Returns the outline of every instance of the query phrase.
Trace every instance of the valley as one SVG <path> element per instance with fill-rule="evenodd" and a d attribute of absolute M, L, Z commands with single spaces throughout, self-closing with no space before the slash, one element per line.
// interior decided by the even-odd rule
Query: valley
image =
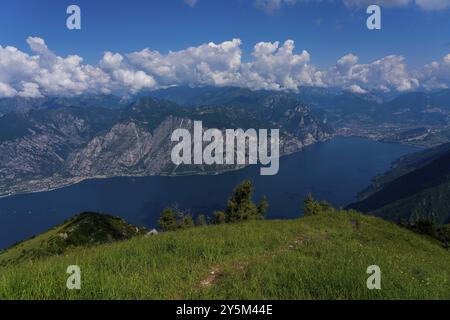
<path fill-rule="evenodd" d="M 311 89 L 305 88 L 298 93 L 284 93 L 268 91 L 255 91 L 239 88 L 197 88 L 175 87 L 167 89 L 148 92 L 124 99 L 106 95 L 65 98 L 41 98 L 37 99 L 9 98 L 0 99 L 0 111 L 5 113 L 0 118 L 0 196 L 5 198 L 34 193 L 39 200 L 40 194 L 79 185 L 91 185 L 104 179 L 103 189 L 112 179 L 121 177 L 130 181 L 143 177 L 185 177 L 187 182 L 193 175 L 208 181 L 229 172 L 246 168 L 248 164 L 205 165 L 175 165 L 171 160 L 171 151 L 176 143 L 171 141 L 171 134 L 178 128 L 193 132 L 195 121 L 202 121 L 204 129 L 217 128 L 225 133 L 225 128 L 260 129 L 274 128 L 280 130 L 280 155 L 284 158 L 308 147 L 343 138 L 356 139 L 361 138 L 399 146 L 395 152 L 365 146 L 355 142 L 354 151 L 344 146 L 330 157 L 339 158 L 350 165 L 349 157 L 364 157 L 357 166 L 368 173 L 354 172 L 350 176 L 360 176 L 358 187 L 348 189 L 345 197 L 320 192 L 324 185 L 339 185 L 338 181 L 327 183 L 320 178 L 325 174 L 317 168 L 314 182 L 306 186 L 303 180 L 309 181 L 308 175 L 303 169 L 292 175 L 301 181 L 301 185 L 292 189 L 311 189 L 337 205 L 347 205 L 357 200 L 354 196 L 368 186 L 371 179 L 389 169 L 390 163 L 407 153 L 449 142 L 448 120 L 450 109 L 450 90 L 433 93 L 408 93 L 388 97 L 378 94 L 355 94 L 343 91 Z M 87 200 L 86 207 L 69 205 L 67 213 L 76 214 L 75 210 L 102 209 L 101 205 L 92 205 Z M 325 161 L 330 155 L 323 154 L 324 159 L 306 159 L 296 166 L 308 167 L 307 161 L 316 161 L 326 171 Z M 282 163 L 279 172 L 293 172 L 298 167 L 284 168 Z M 155 206 L 147 205 L 148 209 L 160 210 L 162 203 Z M 55 208 L 42 208 L 44 215 Z M 140 207 L 134 211 L 139 215 L 145 214 Z M 368 155 L 380 162 L 374 166 Z M 22 212 L 36 211 L 36 208 L 25 208 Z M 235 176 L 248 175 L 249 170 Z M 111 212 L 120 213 L 115 207 Z M 285 203 L 291 201 L 282 197 Z M 330 145 L 343 145 L 339 142 Z M 4 214 L 11 211 L 3 209 Z M 345 181 L 341 175 L 339 181 Z"/>
<path fill-rule="evenodd" d="M 371 94 L 360 95 L 342 91 L 304 89 L 297 94 L 266 91 L 252 91 L 240 88 L 195 88 L 178 87 L 172 88 L 142 93 L 138 96 L 126 99 L 105 95 L 68 98 L 44 98 L 36 99 L 6 98 L 0 99 L 0 131 L 0 197 L 23 193 L 46 191 L 74 184 L 87 179 L 123 176 L 132 177 L 165 175 L 215 174 L 240 169 L 246 165 L 185 165 L 175 166 L 169 159 L 174 143 L 170 141 L 170 134 L 176 129 L 193 130 L 193 121 L 203 121 L 206 128 L 266 128 L 280 128 L 280 156 L 297 152 L 307 146 L 339 136 L 350 137 L 361 137 L 384 142 L 407 144 L 426 148 L 450 141 L 449 114 L 450 110 L 448 89 L 435 93 L 409 93 L 392 98 Z"/>
<path fill-rule="evenodd" d="M 304 105 L 300 95 L 230 89 L 199 90 L 198 96 L 192 93 L 190 101 L 180 101 L 172 88 L 170 96 L 158 97 L 159 91 L 124 102 L 107 97 L 29 101 L 19 110 L 5 112 L 0 118 L 0 246 L 0 267 L 6 276 L 0 282 L 0 296 L 50 299 L 54 297 L 32 286 L 36 272 L 45 269 L 56 275 L 69 261 L 80 257 L 104 277 L 109 278 L 118 261 L 126 266 L 125 259 L 131 259 L 140 270 L 148 255 L 167 266 L 168 261 L 174 264 L 168 269 L 152 269 L 144 276 L 157 282 L 168 276 L 173 282 L 165 282 L 164 291 L 157 292 L 143 285 L 133 298 L 227 298 L 232 294 L 244 299 L 266 297 L 279 299 L 324 298 L 416 298 L 420 295 L 438 299 L 447 298 L 448 287 L 440 281 L 448 277 L 444 267 L 447 262 L 448 225 L 433 229 L 436 234 L 419 235 L 381 219 L 362 215 L 353 209 L 400 223 L 418 233 L 424 232 L 415 222 L 448 223 L 449 164 L 448 116 L 444 109 L 428 104 L 405 110 L 402 103 L 396 104 L 391 100 L 374 102 L 371 97 L 341 94 L 332 98 L 313 97 L 322 104 Z M 260 176 L 260 165 L 239 164 L 215 165 L 174 165 L 170 158 L 173 145 L 172 134 L 178 128 L 193 132 L 197 120 L 205 129 L 218 128 L 224 135 L 227 128 L 275 128 L 280 130 L 280 170 L 276 176 Z M 267 221 L 253 221 L 222 226 L 211 225 L 148 237 L 147 231 L 158 227 L 159 215 L 165 207 L 177 208 L 196 219 L 202 214 L 210 218 L 227 203 L 227 194 L 238 182 L 249 179 L 256 185 L 256 200 L 268 199 Z M 196 261 L 194 273 L 169 253 L 166 241 L 179 246 L 186 242 L 192 250 L 215 250 L 222 239 L 240 239 L 236 251 L 223 255 L 214 263 L 207 263 L 185 248 L 184 261 Z M 270 276 L 278 270 L 295 278 L 300 277 L 295 270 L 286 269 L 286 258 L 291 266 L 309 261 L 307 273 L 330 288 L 320 292 L 307 290 L 293 294 L 288 281 Z M 373 294 L 352 284 L 360 280 L 371 261 L 362 258 L 368 254 L 383 266 L 390 280 L 381 294 Z M 100 283 L 115 293 L 109 298 L 128 298 L 134 287 L 125 270 L 120 270 L 122 291 L 113 280 Z M 247 290 L 235 287 L 234 283 L 246 283 L 241 270 L 234 267 L 242 258 L 246 260 L 242 270 L 263 279 L 260 283 L 269 283 L 272 291 L 257 286 Z M 304 214 L 301 204 L 310 191 L 317 198 L 329 201 L 315 216 L 295 219 Z M 67 291 L 59 291 L 53 278 L 39 276 L 39 280 L 57 293 L 57 297 L 96 299 L 96 295 L 73 296 Z M 319 265 L 325 265 L 326 269 L 338 265 L 341 274 L 347 275 L 343 282 L 326 272 L 316 272 Z M 11 286 L 18 277 L 31 285 L 25 296 Z M 414 262 L 428 258 L 431 251 L 435 258 L 425 267 Z M 98 282 L 91 280 L 88 268 L 86 280 L 96 292 Z M 99 255 L 111 263 L 103 267 L 96 266 Z M 398 288 L 398 283 L 405 277 L 411 279 L 406 287 Z M 359 261 L 357 266 L 351 267 L 344 263 L 347 259 Z M 400 108 L 405 116 L 404 121 L 394 118 Z M 423 273 L 432 289 L 424 291 Z M 179 283 L 189 275 L 187 287 L 180 288 Z M 331 99 L 334 108 L 327 107 L 326 99 Z M 342 290 L 352 292 L 352 296 L 342 295 Z M 331 208 L 348 206 L 349 211 Z M 267 262 L 267 253 L 276 260 Z M 260 273 L 258 266 L 271 271 Z M 392 258 L 400 252 L 402 260 Z M 104 212 L 112 215 L 99 215 L 92 212 Z M 320 253 L 320 259 L 310 259 Z"/>
<path fill-rule="evenodd" d="M 135 177 L 121 177 L 90 179 L 68 186 L 49 191 L 21 194 L 0 198 L 0 248 L 40 233 L 57 224 L 81 212 L 87 211 L 109 213 L 122 218 L 133 224 L 154 228 L 160 212 L 167 207 L 176 206 L 191 213 L 196 216 L 200 214 L 211 215 L 225 203 L 229 191 L 242 180 L 251 180 L 255 185 L 258 199 L 266 195 L 270 203 L 267 217 L 271 219 L 280 219 L 291 218 L 301 214 L 301 204 L 308 192 L 312 192 L 316 198 L 325 199 L 337 207 L 343 207 L 357 200 L 355 195 L 370 184 L 373 177 L 388 170 L 392 162 L 403 156 L 417 151 L 416 147 L 398 144 L 383 143 L 363 138 L 347 137 L 337 137 L 327 141 L 311 145 L 298 152 L 281 157 L 278 175 L 271 176 L 260 176 L 260 165 L 248 166 L 239 170 L 233 170 L 219 174 L 193 174 Z"/>

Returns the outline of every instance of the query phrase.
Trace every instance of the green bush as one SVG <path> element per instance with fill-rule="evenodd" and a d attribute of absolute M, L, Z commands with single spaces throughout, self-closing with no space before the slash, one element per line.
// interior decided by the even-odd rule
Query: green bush
<path fill-rule="evenodd" d="M 446 224 L 448 225 L 439 226 L 436 231 L 437 237 L 443 244 L 446 249 L 450 248 L 450 224 Z"/>
<path fill-rule="evenodd" d="M 213 213 L 213 217 L 212 219 L 214 224 L 222 224 L 226 222 L 226 217 L 224 212 L 222 211 L 216 211 Z"/>
<path fill-rule="evenodd" d="M 258 206 L 252 200 L 254 192 L 254 188 L 252 182 L 248 180 L 245 180 L 234 189 L 231 197 L 229 198 L 227 207 L 225 211 L 225 218 L 226 222 L 236 222 L 240 221 L 262 219 L 265 215 L 269 204 L 266 198 L 263 198 L 261 202 Z"/>
<path fill-rule="evenodd" d="M 434 221 L 430 219 L 420 219 L 412 223 L 401 222 L 400 225 L 407 228 L 416 233 L 429 236 L 438 240 L 442 243 L 445 248 L 450 248 L 450 224 L 444 225 L 436 225 Z"/>
<path fill-rule="evenodd" d="M 191 215 L 188 215 L 182 214 L 179 221 L 178 226 L 179 229 L 186 229 L 194 227 L 194 221 Z"/>
<path fill-rule="evenodd" d="M 303 210 L 304 216 L 308 216 L 317 215 L 321 213 L 322 212 L 326 212 L 334 210 L 334 209 L 331 204 L 325 201 L 316 201 L 313 197 L 311 193 L 308 193 L 304 201 Z"/>
<path fill-rule="evenodd" d="M 203 214 L 201 214 L 197 216 L 196 222 L 198 226 L 202 226 L 207 225 L 207 219 L 205 215 Z"/>
<path fill-rule="evenodd" d="M 158 221 L 158 227 L 163 231 L 174 231 L 176 230 L 178 226 L 177 221 L 177 217 L 173 209 L 169 208 L 165 208 L 162 212 Z"/>

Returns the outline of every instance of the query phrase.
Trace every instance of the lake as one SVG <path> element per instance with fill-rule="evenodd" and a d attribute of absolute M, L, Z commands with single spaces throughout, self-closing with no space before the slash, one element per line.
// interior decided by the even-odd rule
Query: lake
<path fill-rule="evenodd" d="M 346 205 L 355 200 L 356 194 L 367 186 L 375 175 L 387 170 L 392 162 L 401 156 L 419 150 L 414 147 L 396 144 L 382 143 L 366 139 L 338 137 L 330 141 L 311 146 L 298 153 L 280 159 L 280 170 L 276 176 L 260 176 L 259 166 L 253 166 L 237 171 L 216 175 L 169 177 L 116 178 L 85 181 L 75 185 L 52 191 L 14 196 L 0 199 L 0 248 L 4 248 L 16 242 L 40 233 L 82 211 L 93 211 L 117 215 L 134 224 L 155 227 L 159 214 L 164 207 L 176 205 L 180 209 L 189 210 L 194 216 L 200 213 L 207 214 L 223 209 L 232 190 L 242 180 L 251 179 L 256 187 L 255 200 L 259 201 L 262 196 L 267 196 L 270 204 L 267 218 L 290 218 L 300 216 L 302 203 L 307 193 L 311 192 L 316 199 L 326 200 L 337 207 Z"/>

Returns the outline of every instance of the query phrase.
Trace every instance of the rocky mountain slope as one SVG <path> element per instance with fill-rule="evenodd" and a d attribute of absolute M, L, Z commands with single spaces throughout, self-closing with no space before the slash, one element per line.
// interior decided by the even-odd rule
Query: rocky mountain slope
<path fill-rule="evenodd" d="M 323 119 L 317 118 L 310 109 L 287 95 L 281 94 L 273 94 L 253 100 L 236 103 L 240 100 L 235 96 L 235 103 L 224 105 L 208 105 L 191 108 L 180 106 L 172 102 L 146 97 L 139 98 L 123 108 L 115 108 L 67 106 L 59 102 L 55 104 L 39 102 L 39 106 L 23 112 L 10 112 L 0 117 L 0 195 L 46 190 L 74 183 L 87 178 L 102 177 L 177 174 L 215 172 L 239 168 L 239 166 L 201 166 L 186 168 L 175 168 L 170 159 L 171 150 L 174 144 L 169 140 L 174 129 L 183 128 L 192 130 L 194 120 L 203 121 L 204 128 L 234 129 L 241 128 L 255 128 L 280 129 L 280 154 L 287 154 L 298 151 L 305 146 L 327 139 L 331 134 L 331 130 Z M 97 101 L 92 99 L 82 101 Z"/>

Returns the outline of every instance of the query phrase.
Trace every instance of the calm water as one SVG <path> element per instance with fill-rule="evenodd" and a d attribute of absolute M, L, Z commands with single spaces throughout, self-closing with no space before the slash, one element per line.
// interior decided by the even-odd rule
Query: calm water
<path fill-rule="evenodd" d="M 223 209 L 227 199 L 234 186 L 244 179 L 250 179 L 254 182 L 256 189 L 255 201 L 266 194 L 270 203 L 269 218 L 285 218 L 299 216 L 303 199 L 308 192 L 312 192 L 316 198 L 326 200 L 337 206 L 345 206 L 354 200 L 357 193 L 368 185 L 372 177 L 388 169 L 392 161 L 405 154 L 413 152 L 416 148 L 402 145 L 381 143 L 359 138 L 337 138 L 328 142 L 312 146 L 301 152 L 281 159 L 279 173 L 275 176 L 260 176 L 258 166 L 249 167 L 239 171 L 213 176 L 165 177 L 121 178 L 85 181 L 76 185 L 53 191 L 23 195 L 0 199 L 0 249 L 8 246 L 15 242 L 40 233 L 82 211 L 91 211 L 109 213 L 120 216 L 137 225 L 154 226 L 159 214 L 164 207 L 175 205 L 183 209 L 188 209 L 194 214 L 202 213 L 209 214 L 216 210 Z"/>

